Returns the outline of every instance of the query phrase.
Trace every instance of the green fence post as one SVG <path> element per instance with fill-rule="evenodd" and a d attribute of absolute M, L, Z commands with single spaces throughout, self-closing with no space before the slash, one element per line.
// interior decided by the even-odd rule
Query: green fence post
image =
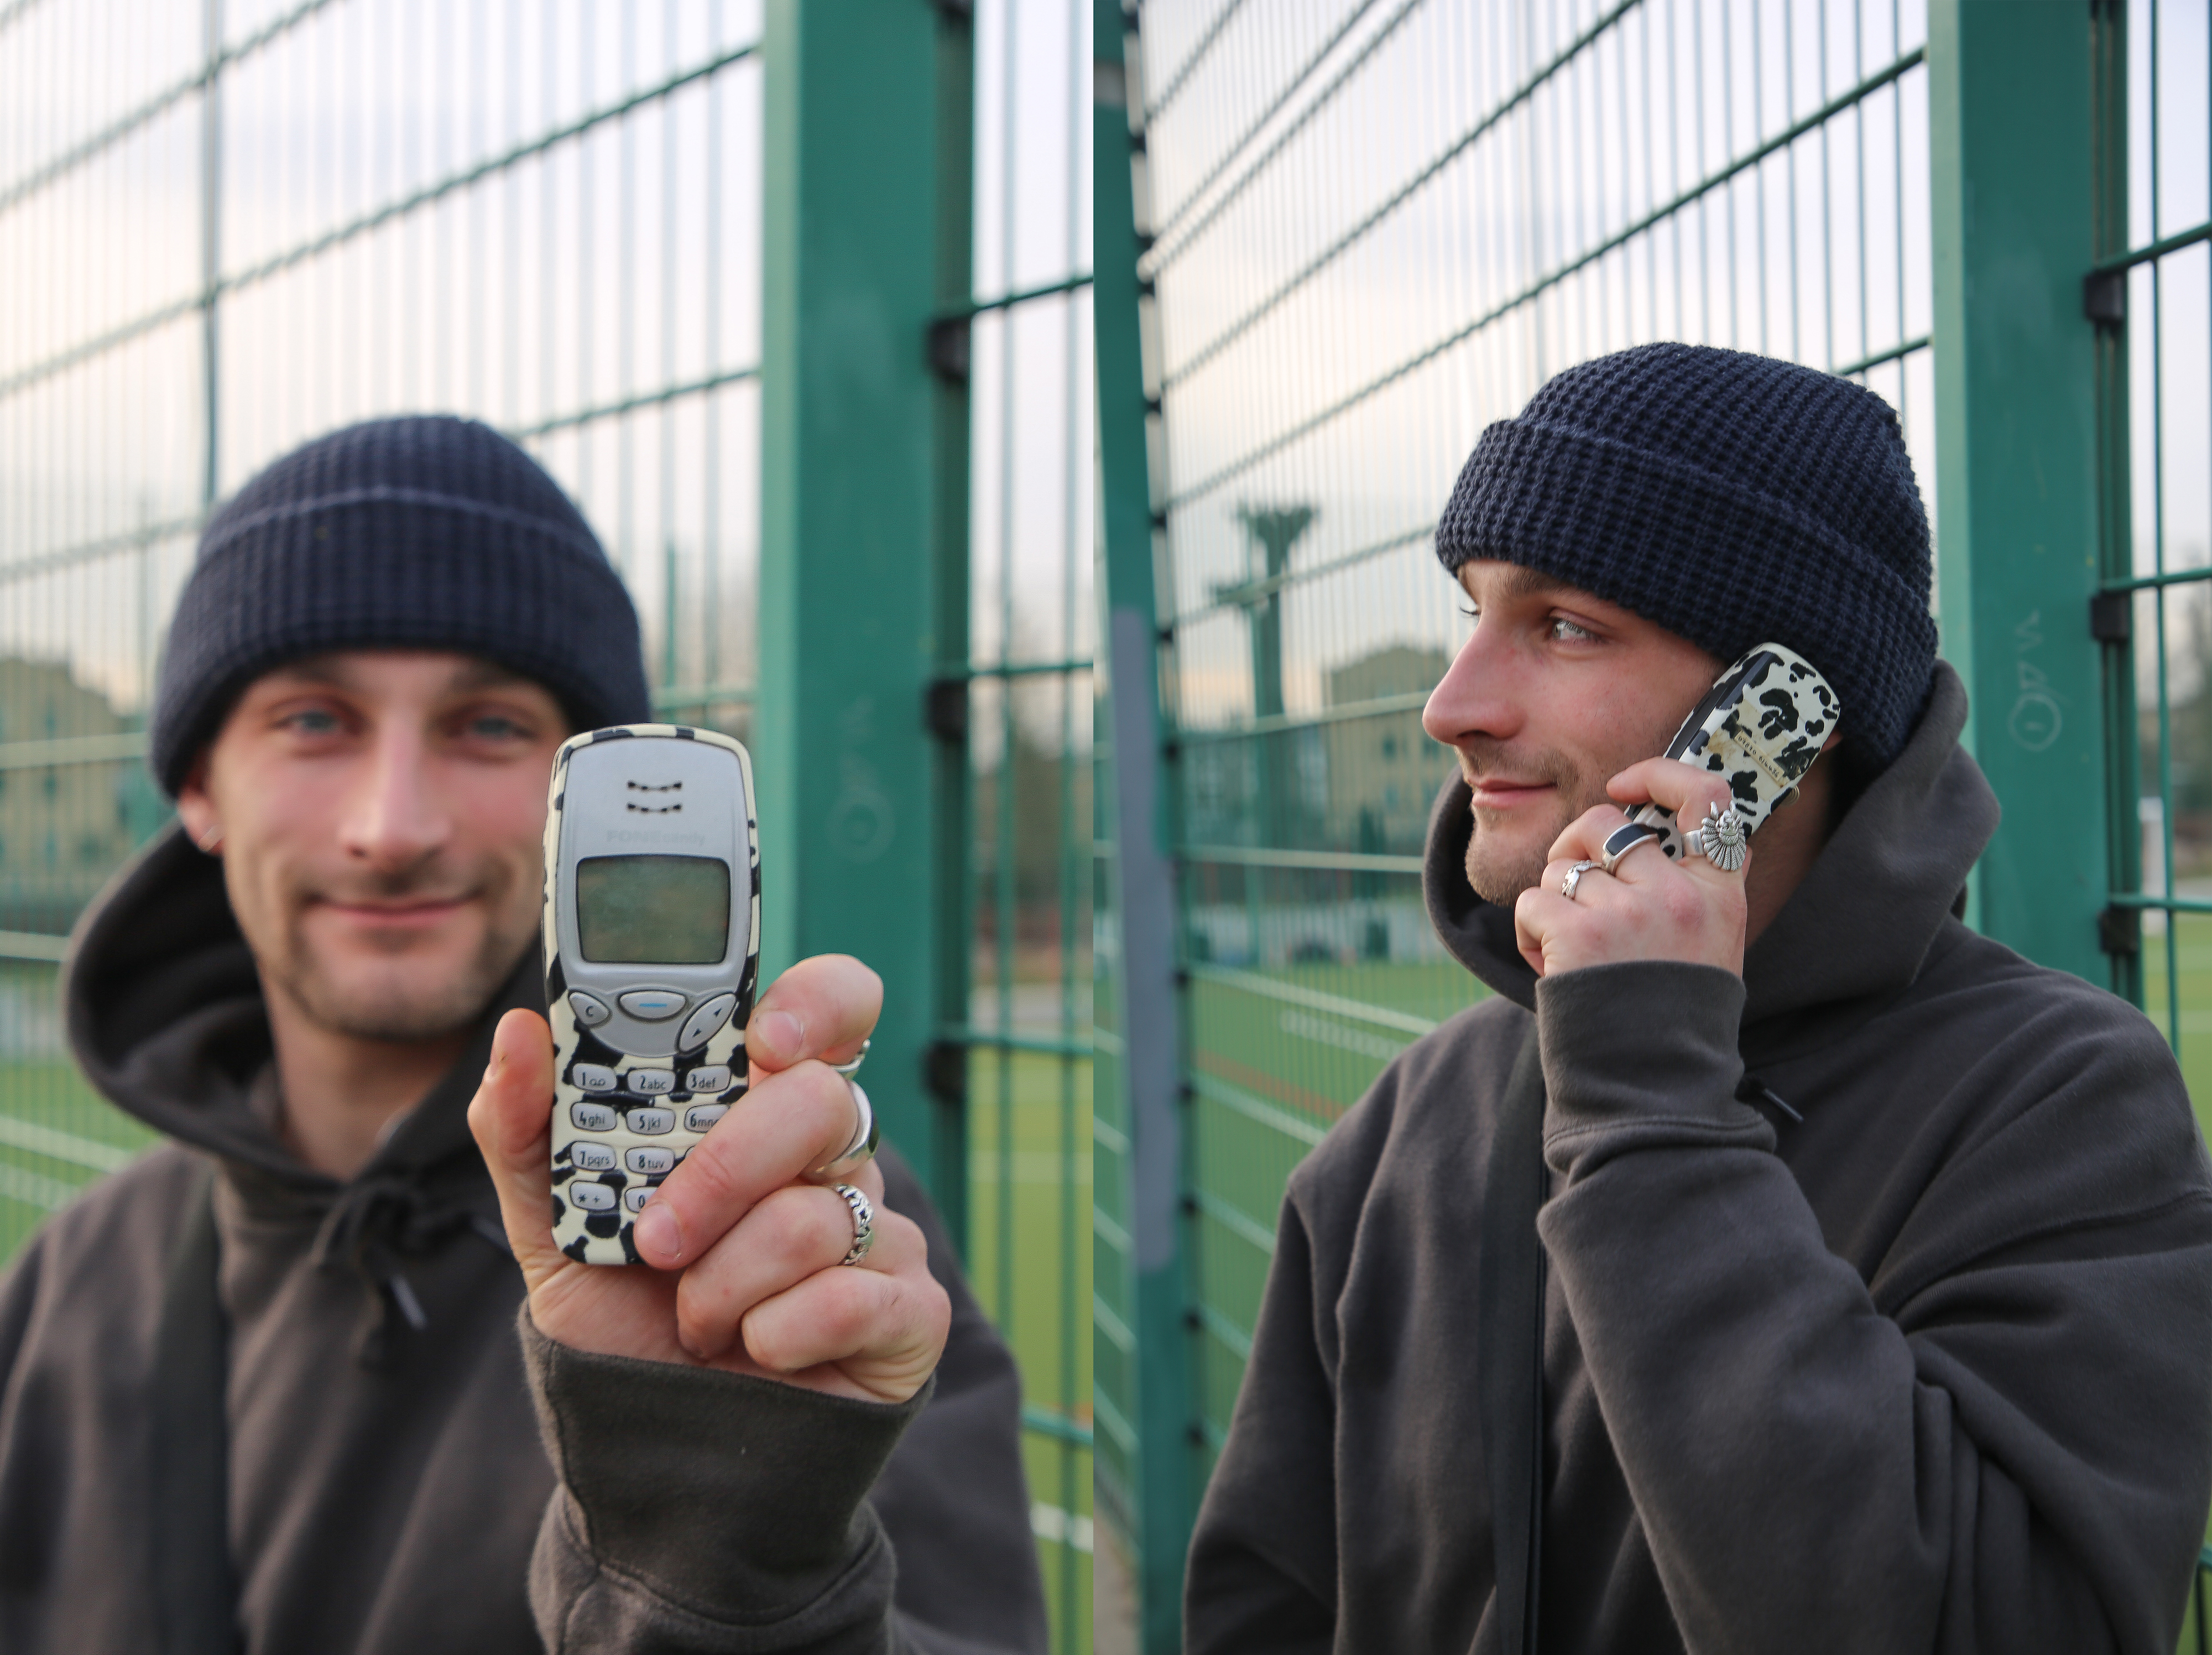
<path fill-rule="evenodd" d="M 1186 1325 L 1174 880 L 1169 826 L 1170 770 L 1164 747 L 1157 648 L 1158 625 L 1132 168 L 1133 147 L 1124 15 L 1114 0 L 1101 0 L 1093 10 L 1096 68 L 1094 127 L 1095 316 L 1104 574 L 1106 703 L 1112 744 L 1110 828 L 1114 845 L 1109 941 L 1116 1029 L 1102 1029 L 1098 1052 L 1109 1088 L 1118 1089 L 1127 1133 L 1126 1270 L 1136 1396 L 1128 1399 L 1136 1441 L 1127 1460 L 1134 1487 L 1116 1491 L 1134 1530 L 1140 1649 L 1152 1655 L 1179 1649 L 1181 1584 L 1195 1497 L 1188 1330 Z"/>
<path fill-rule="evenodd" d="M 2004 821 L 1972 878 L 1975 923 L 2030 958 L 2106 984 L 2114 974 L 2100 946 L 2109 875 L 2101 651 L 2092 634 L 2090 599 L 2099 583 L 2095 334 L 2084 313 L 2083 280 L 2094 258 L 2090 10 L 2081 0 L 1937 0 L 1929 7 L 1929 68 L 1941 611 L 1944 653 L 1965 678 L 1973 709 L 1965 739 L 2004 804 Z"/>
<path fill-rule="evenodd" d="M 926 1091 L 925 1057 L 943 1017 L 945 937 L 966 918 L 941 878 L 947 764 L 928 732 L 928 694 L 948 649 L 965 650 L 965 523 L 949 524 L 946 457 L 959 458 L 956 487 L 964 504 L 964 408 L 929 371 L 927 338 L 933 317 L 967 298 L 965 131 L 951 177 L 939 152 L 967 116 L 965 23 L 919 0 L 769 0 L 763 33 L 763 223 L 759 690 L 753 725 L 761 814 L 765 972 L 824 951 L 855 953 L 883 975 L 885 999 L 866 1079 L 884 1128 L 938 1199 L 957 1214 L 967 1171 Z M 964 198 L 955 212 L 941 204 L 948 189 Z"/>

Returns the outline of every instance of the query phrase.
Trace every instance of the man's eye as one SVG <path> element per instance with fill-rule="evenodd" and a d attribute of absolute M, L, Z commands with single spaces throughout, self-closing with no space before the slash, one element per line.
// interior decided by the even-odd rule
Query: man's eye
<path fill-rule="evenodd" d="M 323 736 L 337 733 L 342 726 L 336 715 L 326 709 L 307 709 L 289 715 L 283 721 L 285 727 L 300 734 L 309 736 Z"/>
<path fill-rule="evenodd" d="M 518 721 L 501 715 L 488 714 L 476 716 L 468 721 L 466 729 L 469 735 L 477 739 L 491 741 L 507 741 L 527 738 L 529 733 Z"/>
<path fill-rule="evenodd" d="M 1564 617 L 1553 617 L 1550 624 L 1554 640 L 1562 642 L 1594 640 L 1595 635 Z"/>

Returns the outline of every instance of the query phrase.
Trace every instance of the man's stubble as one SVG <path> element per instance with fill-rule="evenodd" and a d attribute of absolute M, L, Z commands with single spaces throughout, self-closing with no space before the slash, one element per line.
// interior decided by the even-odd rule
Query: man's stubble
<path fill-rule="evenodd" d="M 306 904 L 289 904 L 284 947 L 276 958 L 256 948 L 269 988 L 283 994 L 314 1025 L 348 1037 L 392 1044 L 424 1043 L 445 1038 L 477 1023 L 538 934 L 537 904 L 521 916 L 516 891 L 537 887 L 505 869 L 484 869 L 477 883 L 489 919 L 477 950 L 456 971 L 434 979 L 409 960 L 410 948 L 390 950 L 386 969 L 362 974 L 366 981 L 337 982 L 307 934 Z M 431 883 L 424 879 L 407 879 L 382 884 L 375 894 L 388 900 L 403 900 Z"/>
<path fill-rule="evenodd" d="M 1510 910 L 1522 892 L 1538 884 L 1549 859 L 1549 848 L 1572 822 L 1588 810 L 1607 801 L 1604 777 L 1590 778 L 1563 755 L 1553 752 L 1502 763 L 1495 744 L 1477 740 L 1463 744 L 1458 751 L 1462 776 L 1469 781 L 1486 771 L 1510 774 L 1518 781 L 1549 782 L 1554 788 L 1558 808 L 1540 824 L 1524 822 L 1519 833 L 1508 834 L 1510 812 L 1475 809 L 1463 864 L 1471 886 L 1484 900 Z"/>

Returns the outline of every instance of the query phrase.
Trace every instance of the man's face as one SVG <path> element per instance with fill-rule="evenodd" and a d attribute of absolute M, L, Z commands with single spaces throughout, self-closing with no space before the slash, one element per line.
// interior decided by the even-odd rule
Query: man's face
<path fill-rule="evenodd" d="M 293 663 L 258 678 L 240 698 L 179 795 L 179 815 L 196 842 L 220 849 L 230 902 L 270 993 L 285 997 L 314 1025 L 356 1038 L 404 1043 L 436 1039 L 472 1023 L 513 969 L 540 926 L 542 837 L 552 756 L 568 731 L 557 702 L 541 686 L 466 655 L 430 652 L 347 651 Z"/>
<path fill-rule="evenodd" d="M 1476 560 L 1457 571 L 1474 620 L 1474 631 L 1425 705 L 1422 721 L 1430 736 L 1453 747 L 1471 791 L 1474 825 L 1465 860 L 1470 884 L 1487 901 L 1507 905 L 1540 878 L 1552 843 L 1577 816 L 1607 800 L 1606 782 L 1632 763 L 1658 755 L 1725 664 L 1686 640 L 1611 604 L 1516 564 Z"/>

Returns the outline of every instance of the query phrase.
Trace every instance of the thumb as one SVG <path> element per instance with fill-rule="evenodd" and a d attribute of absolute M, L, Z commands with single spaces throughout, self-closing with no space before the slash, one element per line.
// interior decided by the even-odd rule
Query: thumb
<path fill-rule="evenodd" d="M 550 1219 L 550 1113 L 554 1086 L 552 1041 L 548 1025 L 538 1014 L 519 1007 L 505 1014 L 495 1031 L 489 1063 L 468 1111 L 469 1124 L 494 1182 L 509 1244 L 526 1281 L 532 1286 L 564 1263 L 553 1243 Z"/>

